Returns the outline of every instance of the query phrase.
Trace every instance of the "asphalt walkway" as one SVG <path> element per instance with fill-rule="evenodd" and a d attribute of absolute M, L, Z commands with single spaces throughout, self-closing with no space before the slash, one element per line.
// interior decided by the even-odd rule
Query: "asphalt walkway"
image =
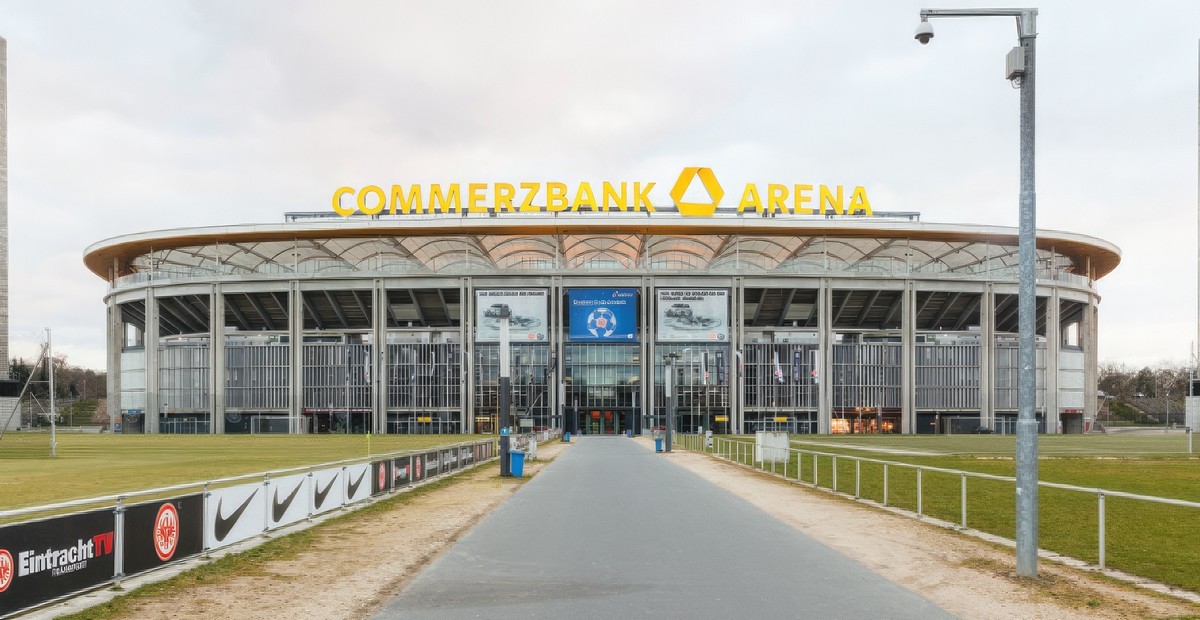
<path fill-rule="evenodd" d="M 427 568 L 374 618 L 612 618 L 635 617 L 698 618 L 883 618 L 932 620 L 953 617 L 923 598 L 891 582 L 680 467 L 640 443 L 621 437 L 580 437 L 554 461 Z"/>

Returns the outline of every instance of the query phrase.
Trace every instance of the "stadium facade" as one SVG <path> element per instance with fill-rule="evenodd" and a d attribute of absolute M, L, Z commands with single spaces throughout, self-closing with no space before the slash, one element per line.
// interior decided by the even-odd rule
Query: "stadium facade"
<path fill-rule="evenodd" d="M 300 433 L 337 432 L 412 433 L 494 433 L 499 418 L 500 316 L 509 315 L 513 424 L 600 434 L 640 432 L 665 425 L 664 368 L 672 354 L 676 363 L 677 428 L 683 431 L 830 433 L 964 433 L 982 429 L 1011 432 L 1017 416 L 1017 230 L 1006 227 L 924 223 L 914 213 L 873 213 L 862 188 L 747 185 L 737 207 L 717 207 L 723 194 L 710 170 L 689 168 L 679 177 L 667 207 L 654 205 L 648 189 L 605 183 L 602 189 L 546 187 L 543 201 L 515 198 L 512 185 L 340 188 L 328 213 L 289 214 L 283 223 L 165 230 L 110 238 L 86 249 L 85 264 L 108 283 L 109 399 L 125 432 Z M 1037 413 L 1043 432 L 1084 432 L 1095 413 L 1098 280 L 1118 266 L 1120 251 L 1108 242 L 1081 234 L 1041 230 L 1037 240 Z M 703 183 L 708 203 L 685 202 L 690 184 Z"/>

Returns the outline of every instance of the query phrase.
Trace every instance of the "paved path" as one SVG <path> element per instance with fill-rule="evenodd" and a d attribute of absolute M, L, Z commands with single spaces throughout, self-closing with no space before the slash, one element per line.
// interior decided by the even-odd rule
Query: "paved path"
<path fill-rule="evenodd" d="M 426 569 L 375 618 L 618 618 L 641 617 L 694 618 L 905 618 L 932 620 L 952 617 L 923 598 L 887 580 L 669 461 L 670 455 L 655 454 L 643 444 L 623 437 L 582 437 Z"/>

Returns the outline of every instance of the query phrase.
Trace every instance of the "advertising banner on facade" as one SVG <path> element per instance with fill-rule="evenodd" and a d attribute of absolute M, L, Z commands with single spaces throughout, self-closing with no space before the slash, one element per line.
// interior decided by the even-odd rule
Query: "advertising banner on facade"
<path fill-rule="evenodd" d="M 131 575 L 155 568 L 174 561 L 198 554 L 203 550 L 203 495 L 198 493 L 191 495 L 130 506 L 125 509 L 123 569 L 126 575 Z"/>
<path fill-rule="evenodd" d="M 387 492 L 391 487 L 392 476 L 391 471 L 392 464 L 390 460 L 371 462 L 371 467 L 374 474 L 372 481 L 371 495 L 373 496 Z"/>
<path fill-rule="evenodd" d="M 406 486 L 410 484 L 412 480 L 411 472 L 412 470 L 412 457 L 408 456 L 393 458 L 392 469 L 392 489 L 398 489 Z"/>
<path fill-rule="evenodd" d="M 588 288 L 586 289 L 569 289 L 567 293 L 569 309 L 569 340 L 577 342 L 638 342 L 637 303 L 637 289 L 600 289 Z"/>
<path fill-rule="evenodd" d="M 500 342 L 500 318 L 506 310 L 509 314 L 509 333 L 511 342 L 547 342 L 548 334 L 548 291 L 544 289 L 489 289 L 476 291 L 476 342 Z"/>
<path fill-rule="evenodd" d="M 368 462 L 360 464 L 347 466 L 345 469 L 346 477 L 346 488 L 345 503 L 350 504 L 365 499 L 371 495 L 372 483 L 366 479 L 371 473 L 371 466 Z"/>
<path fill-rule="evenodd" d="M 210 493 L 205 521 L 205 547 L 213 549 L 230 545 L 263 533 L 266 527 L 267 509 L 266 494 L 262 482 L 255 482 L 236 486 L 214 490 Z"/>
<path fill-rule="evenodd" d="M 657 289 L 657 339 L 662 342 L 703 341 L 729 342 L 729 291 L 725 289 Z"/>
<path fill-rule="evenodd" d="M 270 499 L 270 505 L 268 522 L 271 529 L 297 522 L 307 517 L 308 513 L 311 476 L 304 474 L 294 475 L 270 479 L 268 486 L 268 495 Z"/>
<path fill-rule="evenodd" d="M 112 579 L 114 572 L 115 519 L 113 509 L 109 508 L 90 512 L 15 525 L 0 527 L 0 615 L 5 615 L 45 601 L 100 584 Z"/>
<path fill-rule="evenodd" d="M 338 508 L 343 505 L 345 488 L 342 475 L 343 471 L 341 467 L 336 467 L 313 472 L 312 479 L 313 490 L 312 497 L 311 514 L 318 514 Z"/>

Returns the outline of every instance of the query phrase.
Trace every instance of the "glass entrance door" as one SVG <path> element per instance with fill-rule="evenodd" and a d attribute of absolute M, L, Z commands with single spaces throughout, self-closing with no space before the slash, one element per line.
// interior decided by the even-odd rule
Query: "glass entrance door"
<path fill-rule="evenodd" d="M 579 434 L 594 435 L 624 435 L 629 428 L 629 420 L 633 412 L 632 408 L 610 408 L 606 409 L 593 409 L 583 410 L 577 413 Z"/>
<path fill-rule="evenodd" d="M 577 433 L 592 435 L 623 435 L 629 427 L 629 419 L 640 416 L 637 406 L 641 380 L 641 357 L 640 346 L 636 344 L 577 343 L 565 345 L 564 357 L 564 381 L 566 385 L 566 404 L 574 413 Z"/>

